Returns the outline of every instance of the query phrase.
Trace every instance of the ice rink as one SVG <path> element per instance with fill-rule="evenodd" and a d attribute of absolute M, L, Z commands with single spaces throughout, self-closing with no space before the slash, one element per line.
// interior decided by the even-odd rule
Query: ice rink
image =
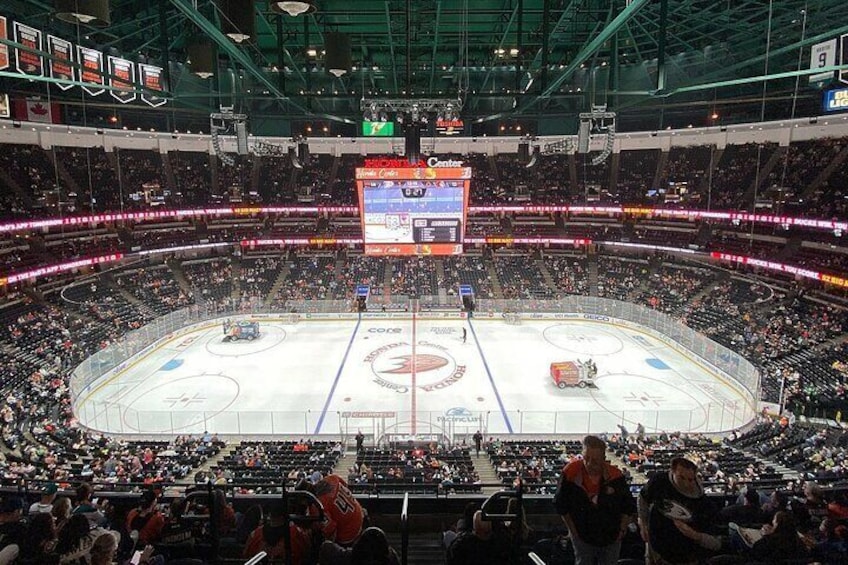
<path fill-rule="evenodd" d="M 196 433 L 206 430 L 223 434 L 355 434 L 358 428 L 376 435 L 468 434 L 480 429 L 489 434 L 516 433 L 531 434 L 611 432 L 621 423 L 632 431 L 641 422 L 648 430 L 722 432 L 751 420 L 756 409 L 740 389 L 690 356 L 679 353 L 649 333 L 608 322 L 584 320 L 526 321 L 511 326 L 502 320 L 408 319 L 279 322 L 260 322 L 261 335 L 257 340 L 224 342 L 222 325 L 206 325 L 160 343 L 119 370 L 91 384 L 75 403 L 81 424 L 110 433 Z M 591 359 L 599 370 L 593 386 L 558 389 L 550 375 L 550 363 Z"/>

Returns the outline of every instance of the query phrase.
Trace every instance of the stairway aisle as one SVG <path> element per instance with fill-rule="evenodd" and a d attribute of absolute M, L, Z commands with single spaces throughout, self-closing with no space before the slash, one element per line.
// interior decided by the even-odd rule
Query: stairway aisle
<path fill-rule="evenodd" d="M 498 476 L 485 450 L 482 450 L 479 456 L 475 454 L 473 449 L 470 449 L 470 456 L 476 470 L 483 484 L 501 484 L 501 480 Z M 499 492 L 502 488 L 498 486 L 487 486 L 482 489 L 483 495 L 488 496 L 495 492 Z"/>
<path fill-rule="evenodd" d="M 590 255 L 588 259 L 588 266 L 587 264 L 588 274 L 589 290 L 590 296 L 598 296 L 598 284 L 599 280 L 597 255 Z"/>

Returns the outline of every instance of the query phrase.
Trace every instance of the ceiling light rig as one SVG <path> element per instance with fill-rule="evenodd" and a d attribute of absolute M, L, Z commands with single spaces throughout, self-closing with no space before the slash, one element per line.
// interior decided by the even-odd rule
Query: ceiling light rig
<path fill-rule="evenodd" d="M 111 24 L 111 20 L 108 0 L 56 0 L 55 5 L 56 10 L 55 17 L 60 20 L 75 24 L 79 23 L 96 27 L 105 27 Z"/>
<path fill-rule="evenodd" d="M 301 0 L 297 1 L 293 0 L 282 0 L 280 1 L 270 1 L 270 9 L 275 12 L 287 14 L 292 17 L 296 17 L 316 11 L 315 10 L 314 2 Z"/>

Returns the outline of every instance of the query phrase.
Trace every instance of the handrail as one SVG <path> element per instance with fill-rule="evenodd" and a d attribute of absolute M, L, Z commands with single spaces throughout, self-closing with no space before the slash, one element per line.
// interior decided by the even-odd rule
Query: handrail
<path fill-rule="evenodd" d="M 409 493 L 405 491 L 400 515 L 401 525 L 401 565 L 407 565 L 408 559 L 409 534 L 408 511 Z"/>
<path fill-rule="evenodd" d="M 263 561 L 267 557 L 267 553 L 264 551 L 262 551 L 257 554 L 244 563 L 244 565 L 257 565 Z"/>

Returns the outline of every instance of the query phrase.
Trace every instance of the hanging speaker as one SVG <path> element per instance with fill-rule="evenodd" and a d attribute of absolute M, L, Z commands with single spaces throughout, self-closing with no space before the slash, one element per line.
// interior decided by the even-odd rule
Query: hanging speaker
<path fill-rule="evenodd" d="M 255 17 L 254 0 L 219 0 L 218 5 L 220 11 L 221 27 L 222 32 L 236 42 L 240 43 L 255 36 Z"/>
<path fill-rule="evenodd" d="M 187 57 L 190 62 L 191 72 L 205 79 L 214 75 L 217 70 L 217 52 L 213 43 L 205 40 L 200 40 L 196 42 L 188 45 L 186 49 Z"/>
<path fill-rule="evenodd" d="M 405 152 L 407 160 L 410 164 L 415 164 L 419 162 L 421 157 L 420 139 L 421 135 L 419 123 L 417 120 L 407 120 L 404 124 L 405 148 Z"/>
<path fill-rule="evenodd" d="M 327 71 L 337 77 L 340 77 L 350 71 L 352 66 L 352 60 L 351 43 L 350 38 L 347 34 L 335 32 L 324 33 L 325 45 L 325 53 L 324 60 Z"/>
<path fill-rule="evenodd" d="M 81 23 L 92 26 L 103 27 L 110 25 L 111 21 L 109 6 L 109 0 L 56 0 L 55 3 L 56 10 L 55 17 L 63 21 L 69 22 L 74 24 Z"/>
<path fill-rule="evenodd" d="M 298 143 L 297 153 L 298 155 L 298 159 L 303 166 L 309 165 L 310 156 L 309 147 L 307 142 L 303 141 L 303 142 Z"/>
<path fill-rule="evenodd" d="M 530 158 L 530 147 L 529 143 L 525 142 L 520 142 L 518 146 L 518 159 L 519 163 L 525 165 L 529 162 Z"/>
<path fill-rule="evenodd" d="M 302 169 L 303 165 L 300 161 L 298 157 L 298 150 L 294 147 L 289 147 L 288 152 L 289 159 L 293 167 L 297 169 Z"/>

